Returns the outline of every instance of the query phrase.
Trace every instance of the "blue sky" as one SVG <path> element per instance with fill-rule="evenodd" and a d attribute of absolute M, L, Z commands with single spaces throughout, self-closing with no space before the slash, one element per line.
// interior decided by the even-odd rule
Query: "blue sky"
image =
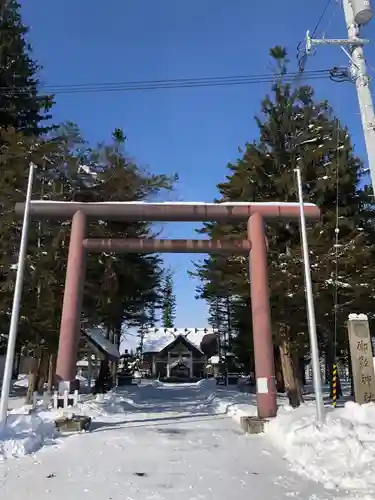
<path fill-rule="evenodd" d="M 327 0 L 308 2 L 297 0 L 266 0 L 259 2 L 248 0 L 108 0 L 101 2 L 90 0 L 66 0 L 58 2 L 49 0 L 22 1 L 24 21 L 31 26 L 30 40 L 34 49 L 34 56 L 43 66 L 42 81 L 49 85 L 116 82 L 197 77 L 226 76 L 269 73 L 269 47 L 279 44 L 287 47 L 293 62 L 297 43 L 303 39 L 307 29 L 313 30 Z M 257 85 L 147 91 L 56 95 L 55 121 L 72 120 L 79 125 L 85 138 L 91 142 L 108 139 L 115 126 L 123 128 L 128 138 L 128 151 L 139 164 L 148 166 L 157 172 L 178 173 L 180 177 L 176 190 L 168 199 L 187 201 L 211 201 L 217 195 L 216 184 L 224 179 L 226 163 L 236 159 L 238 146 L 256 137 L 257 131 L 253 118 L 269 86 L 262 84 Z M 208 324 L 205 302 L 194 300 L 196 283 L 186 275 L 197 255 L 168 255 L 165 260 L 175 271 L 175 290 L 177 297 L 177 327 L 204 327 Z M 358 154 L 364 156 L 364 147 L 355 88 L 348 84 L 336 84 L 328 80 L 313 82 L 318 98 L 327 98 L 350 129 Z M 308 62 L 308 70 L 326 68 L 347 63 L 340 48 L 322 47 Z M 343 14 L 338 2 L 332 1 L 332 5 L 321 26 L 328 37 L 346 37 Z M 176 238 L 194 237 L 194 224 L 171 224 L 164 227 L 164 236 Z M 375 50 L 373 44 L 365 49 L 369 64 L 375 68 Z M 364 32 L 375 39 L 375 20 Z"/>

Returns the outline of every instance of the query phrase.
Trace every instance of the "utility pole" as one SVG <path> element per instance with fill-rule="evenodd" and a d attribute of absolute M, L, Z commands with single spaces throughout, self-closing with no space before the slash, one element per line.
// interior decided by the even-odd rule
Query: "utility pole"
<path fill-rule="evenodd" d="M 369 43 L 369 40 L 360 38 L 361 27 L 369 23 L 373 15 L 371 0 L 342 0 L 342 2 L 348 35 L 348 39 L 312 39 L 307 31 L 306 37 L 306 54 L 311 53 L 313 46 L 322 45 L 338 45 L 348 57 L 350 61 L 349 69 L 344 70 L 340 75 L 346 77 L 346 79 L 355 83 L 358 97 L 361 119 L 363 128 L 374 197 L 375 195 L 375 116 L 373 103 L 370 88 L 370 79 L 368 75 L 364 53 L 364 45 Z"/>
<path fill-rule="evenodd" d="M 297 179 L 298 199 L 300 210 L 300 218 L 301 240 L 304 270 L 305 290 L 308 318 L 308 328 L 310 340 L 311 358 L 312 363 L 314 388 L 316 403 L 316 410 L 317 422 L 320 426 L 324 420 L 324 406 L 321 379 L 319 352 L 316 326 L 314 302 L 312 284 L 311 271 L 306 224 L 302 184 L 302 180 L 300 166 L 295 169 Z"/>
<path fill-rule="evenodd" d="M 22 230 L 15 285 L 8 340 L 5 364 L 1 392 L 0 407 L 0 431 L 4 428 L 7 419 L 9 392 L 10 392 L 15 351 L 22 294 L 23 289 L 24 271 L 26 262 L 31 202 L 34 177 L 36 166 L 31 162 L 29 165 L 29 173 L 26 197 L 23 221 Z"/>

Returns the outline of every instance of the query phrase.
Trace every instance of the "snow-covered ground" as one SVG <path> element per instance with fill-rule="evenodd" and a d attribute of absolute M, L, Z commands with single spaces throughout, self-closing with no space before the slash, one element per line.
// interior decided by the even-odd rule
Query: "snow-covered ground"
<path fill-rule="evenodd" d="M 326 420 L 322 428 L 317 427 L 315 419 L 315 405 L 304 405 L 296 411 L 288 407 L 280 408 L 277 418 L 270 423 L 267 430 L 267 434 L 278 448 L 283 451 L 285 457 L 291 464 L 291 468 L 302 476 L 321 482 L 327 488 L 345 490 L 359 494 L 358 498 L 369 500 L 375 498 L 375 404 L 369 404 L 361 406 L 352 402 L 347 402 L 344 408 L 326 408 Z"/>
<path fill-rule="evenodd" d="M 356 499 L 367 500 L 375 498 L 375 416 L 375 405 L 358 406 L 348 402 L 344 408 L 329 411 L 325 427 L 319 431 L 314 423 L 314 405 L 307 404 L 296 410 L 282 408 L 278 417 L 271 422 L 263 436 L 244 436 L 236 421 L 242 415 L 255 413 L 254 396 L 215 386 L 208 380 L 198 384 L 172 385 L 149 383 L 111 392 L 101 404 L 88 396 L 81 410 L 93 418 L 92 432 L 69 436 L 56 436 L 52 423 L 55 413 L 41 411 L 32 416 L 21 414 L 22 407 L 13 411 L 6 429 L 0 437 L 0 454 L 4 459 L 0 464 L 0 493 L 8 500 L 37 498 L 41 500 L 79 500 L 86 497 L 92 500 L 168 500 L 176 498 L 176 493 L 183 500 L 260 499 L 269 500 L 287 498 L 310 500 Z"/>

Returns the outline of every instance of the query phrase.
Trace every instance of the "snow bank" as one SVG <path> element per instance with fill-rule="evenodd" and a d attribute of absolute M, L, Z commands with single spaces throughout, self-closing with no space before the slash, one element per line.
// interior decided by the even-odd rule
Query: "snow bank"
<path fill-rule="evenodd" d="M 53 421 L 46 421 L 36 415 L 10 414 L 7 420 L 6 426 L 0 434 L 0 461 L 12 457 L 18 458 L 25 455 L 34 453 L 45 444 L 56 436 L 55 426 Z"/>
<path fill-rule="evenodd" d="M 209 378 L 211 379 L 203 379 L 198 382 L 195 384 L 196 388 L 205 391 L 211 391 L 215 390 L 216 386 L 216 380 L 213 378 Z"/>
<path fill-rule="evenodd" d="M 81 407 L 81 411 L 85 414 L 93 418 L 108 417 L 112 420 L 117 419 L 123 420 L 124 416 L 129 419 L 134 418 L 134 413 L 141 414 L 152 414 L 163 413 L 167 411 L 177 412 L 181 413 L 183 409 L 192 404 L 187 403 L 187 398 L 191 398 L 198 409 L 209 409 L 216 412 L 219 401 L 216 402 L 215 381 L 207 380 L 203 380 L 197 383 L 170 384 L 155 380 L 153 381 L 142 381 L 142 384 L 112 390 L 103 396 L 101 400 L 96 400 L 91 397 L 84 402 Z"/>
<path fill-rule="evenodd" d="M 81 412 L 88 416 L 95 417 L 100 415 L 103 416 L 113 416 L 120 415 L 122 416 L 127 413 L 132 413 L 143 409 L 147 412 L 147 405 L 137 403 L 131 396 L 124 391 L 124 393 L 120 394 L 115 391 L 111 391 L 104 395 L 102 402 L 98 399 L 90 398 L 81 405 Z"/>
<path fill-rule="evenodd" d="M 151 386 L 157 388 L 163 387 L 164 385 L 163 383 L 158 380 L 153 380 L 148 384 L 144 384 L 144 387 Z"/>
<path fill-rule="evenodd" d="M 252 416 L 257 416 L 257 408 L 256 404 L 246 403 L 233 403 L 227 400 L 220 400 L 220 399 L 216 401 L 215 408 L 218 413 L 222 413 L 226 414 L 231 417 L 240 425 L 241 417 Z"/>
<path fill-rule="evenodd" d="M 159 380 L 152 380 L 148 381 L 146 380 L 142 381 L 140 388 L 143 389 L 152 387 L 156 389 L 163 389 L 178 388 L 182 390 L 189 389 L 196 389 L 202 392 L 211 391 L 215 389 L 216 383 L 215 379 L 211 378 L 212 379 L 202 379 L 197 382 L 183 383 L 178 382 L 176 383 L 163 382 Z"/>
<path fill-rule="evenodd" d="M 326 421 L 320 430 L 316 424 L 315 405 L 306 404 L 295 410 L 287 406 L 280 409 L 277 417 L 266 426 L 266 433 L 276 446 L 283 450 L 285 457 L 291 464 L 294 471 L 310 479 L 323 483 L 326 488 L 365 492 L 373 498 L 375 493 L 375 404 L 359 405 L 349 401 L 344 408 L 336 409 L 326 409 Z"/>

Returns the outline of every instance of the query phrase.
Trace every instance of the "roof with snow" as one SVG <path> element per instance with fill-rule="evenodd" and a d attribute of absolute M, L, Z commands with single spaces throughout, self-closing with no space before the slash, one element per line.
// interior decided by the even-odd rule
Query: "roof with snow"
<path fill-rule="evenodd" d="M 196 348 L 200 350 L 200 345 L 202 340 L 205 335 L 214 333 L 213 328 L 171 328 L 167 329 L 163 328 L 150 328 L 146 330 L 143 345 L 143 353 L 157 352 L 161 351 L 174 342 L 176 338 L 180 336 L 186 338 L 184 339 Z"/>
<path fill-rule="evenodd" d="M 98 351 L 108 359 L 115 361 L 120 358 L 120 354 L 117 346 L 112 343 L 106 338 L 104 329 L 99 327 L 83 330 L 82 329 L 82 334 L 86 337 L 87 341 Z"/>

